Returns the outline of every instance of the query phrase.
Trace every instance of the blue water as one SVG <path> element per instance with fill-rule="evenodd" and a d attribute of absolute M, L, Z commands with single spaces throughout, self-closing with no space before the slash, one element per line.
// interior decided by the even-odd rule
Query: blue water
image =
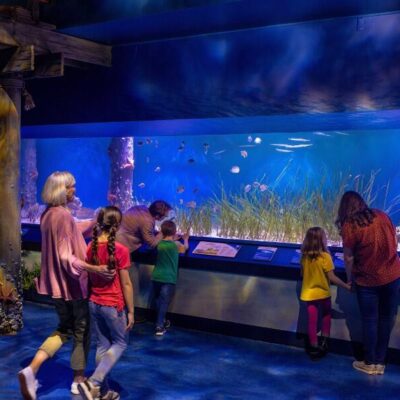
<path fill-rule="evenodd" d="M 179 136 L 152 136 L 135 138 L 135 168 L 133 172 L 133 196 L 139 203 L 148 203 L 158 198 L 164 199 L 176 206 L 184 207 L 194 201 L 197 208 L 212 198 L 221 198 L 221 188 L 229 195 L 255 196 L 261 198 L 272 192 L 280 196 L 285 205 L 302 193 L 306 184 L 310 191 L 316 190 L 327 196 L 331 192 L 339 191 L 339 185 L 345 183 L 345 189 L 365 189 L 370 176 L 375 174 L 372 205 L 389 211 L 396 224 L 400 221 L 396 206 L 390 209 L 400 191 L 398 160 L 399 149 L 398 129 L 373 131 L 325 131 L 253 134 L 189 136 L 179 132 Z M 110 161 L 108 155 L 109 138 L 81 138 L 77 139 L 43 139 L 37 141 L 37 153 L 39 177 L 38 182 L 39 193 L 47 176 L 54 170 L 70 170 L 77 178 L 77 193 L 85 207 L 96 208 L 106 204 L 110 173 Z"/>

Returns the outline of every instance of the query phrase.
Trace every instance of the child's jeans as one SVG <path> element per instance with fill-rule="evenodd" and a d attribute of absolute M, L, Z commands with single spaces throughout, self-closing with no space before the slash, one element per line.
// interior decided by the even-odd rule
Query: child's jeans
<path fill-rule="evenodd" d="M 153 281 L 154 293 L 157 311 L 156 327 L 163 327 L 164 325 L 166 314 L 175 292 L 175 284 Z"/>
<path fill-rule="evenodd" d="M 89 304 L 92 325 L 97 338 L 96 363 L 96 369 L 90 379 L 95 385 L 103 387 L 101 389 L 102 393 L 106 392 L 108 388 L 105 378 L 127 347 L 129 334 L 127 330 L 127 317 L 125 311 L 118 311 L 115 307 L 99 305 L 90 301 Z"/>
<path fill-rule="evenodd" d="M 323 336 L 330 337 L 331 315 L 331 297 L 312 301 L 307 301 L 308 323 L 308 333 L 310 345 L 316 347 L 318 346 L 318 340 L 317 336 L 318 324 L 319 309 L 321 310 L 322 322 L 321 332 Z"/>

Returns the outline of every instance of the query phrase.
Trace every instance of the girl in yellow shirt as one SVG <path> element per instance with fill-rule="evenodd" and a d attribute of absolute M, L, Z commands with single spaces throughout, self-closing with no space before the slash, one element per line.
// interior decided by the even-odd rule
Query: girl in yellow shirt
<path fill-rule="evenodd" d="M 327 351 L 327 341 L 330 335 L 331 315 L 331 301 L 330 282 L 344 288 L 350 290 L 351 286 L 343 281 L 335 275 L 333 262 L 327 246 L 327 240 L 325 232 L 321 227 L 313 227 L 308 230 L 302 245 L 301 250 L 302 255 L 301 262 L 301 273 L 303 278 L 300 299 L 307 303 L 309 345 L 308 352 L 311 359 L 315 360 L 325 355 Z M 319 310 L 321 311 L 322 322 L 321 335 L 322 337 L 321 346 L 318 346 L 317 328 L 318 322 Z"/>

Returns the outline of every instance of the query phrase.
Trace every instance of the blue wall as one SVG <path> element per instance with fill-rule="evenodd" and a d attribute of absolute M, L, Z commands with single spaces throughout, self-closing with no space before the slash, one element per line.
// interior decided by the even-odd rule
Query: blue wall
<path fill-rule="evenodd" d="M 85 71 L 67 70 L 65 78 L 30 82 L 28 88 L 34 96 L 38 108 L 24 115 L 24 124 L 63 123 L 106 121 L 148 120 L 245 116 L 302 113 L 323 113 L 396 109 L 400 107 L 400 87 L 398 58 L 400 60 L 400 13 L 361 18 L 345 18 L 298 24 L 277 26 L 121 47 L 114 47 L 112 69 L 94 67 Z"/>

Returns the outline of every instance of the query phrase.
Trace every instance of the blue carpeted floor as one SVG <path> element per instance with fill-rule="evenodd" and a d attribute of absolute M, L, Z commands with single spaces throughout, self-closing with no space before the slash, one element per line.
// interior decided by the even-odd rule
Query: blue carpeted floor
<path fill-rule="evenodd" d="M 320 362 L 311 362 L 301 349 L 181 329 L 173 327 L 164 337 L 154 337 L 152 324 L 146 323 L 135 326 L 128 349 L 111 373 L 111 386 L 120 393 L 122 399 L 149 400 L 209 400 L 296 399 L 301 400 L 368 399 L 398 399 L 400 394 L 400 366 L 389 365 L 384 376 L 369 376 L 351 369 L 352 358 L 330 354 Z M 55 313 L 50 307 L 27 303 L 24 310 L 25 328 L 16 336 L 0 337 L 1 366 L 0 371 L 0 400 L 21 399 L 16 374 L 20 368 L 27 365 L 38 347 L 56 325 L 57 319 Z M 69 399 L 79 400 L 80 396 L 72 396 L 69 392 L 72 376 L 69 367 L 70 344 L 62 348 L 56 357 L 44 364 L 38 376 L 41 385 L 37 397 L 44 400 Z M 94 352 L 91 352 L 88 370 L 92 371 L 94 364 Z"/>

